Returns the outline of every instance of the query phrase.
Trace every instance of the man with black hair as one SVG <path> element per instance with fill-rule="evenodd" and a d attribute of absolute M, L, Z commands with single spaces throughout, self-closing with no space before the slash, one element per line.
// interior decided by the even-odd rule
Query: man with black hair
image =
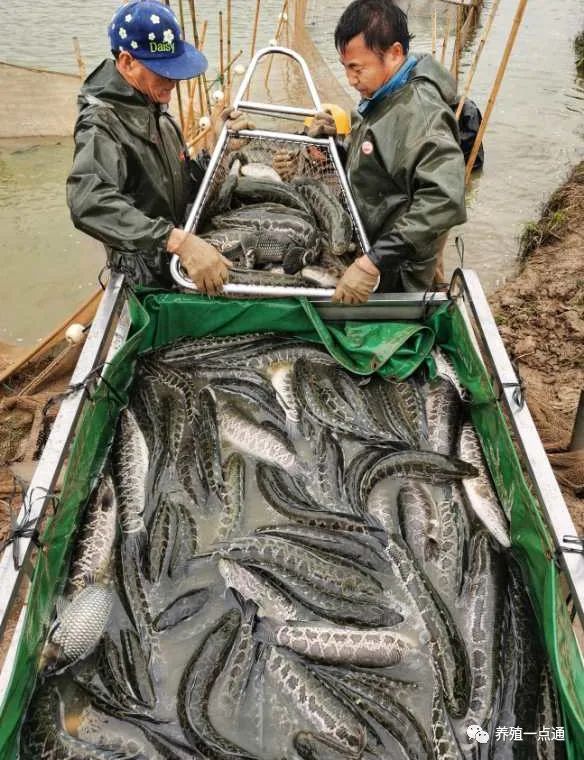
<path fill-rule="evenodd" d="M 459 144 L 457 123 L 449 104 L 455 100 L 456 84 L 448 71 L 430 56 L 409 54 L 410 36 L 405 13 L 390 0 L 354 0 L 342 14 L 335 31 L 335 44 L 350 85 L 360 93 L 361 100 L 354 114 L 351 134 L 345 142 L 347 175 L 352 192 L 371 245 L 369 253 L 360 257 L 348 268 L 338 285 L 333 300 L 345 303 L 364 303 L 376 288 L 381 292 L 425 290 L 433 285 L 438 253 L 450 228 L 466 220 L 464 193 L 464 160 Z M 314 120 L 322 135 L 334 134 L 334 119 L 323 112 Z"/>

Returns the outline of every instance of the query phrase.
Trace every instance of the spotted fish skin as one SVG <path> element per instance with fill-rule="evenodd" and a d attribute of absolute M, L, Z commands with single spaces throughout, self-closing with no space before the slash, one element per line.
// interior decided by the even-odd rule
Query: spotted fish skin
<path fill-rule="evenodd" d="M 376 602 L 381 598 L 383 587 L 379 580 L 356 566 L 343 561 L 331 554 L 301 546 L 288 540 L 267 535 L 257 535 L 232 541 L 225 547 L 220 547 L 216 552 L 222 557 L 235 560 L 244 565 L 264 565 L 279 571 L 287 571 L 310 580 L 314 586 L 328 593 L 337 593 L 356 602 Z"/>
<path fill-rule="evenodd" d="M 462 412 L 460 396 L 455 386 L 449 380 L 442 380 L 434 383 L 427 396 L 425 408 L 428 425 L 428 444 L 431 450 L 447 456 L 456 455 L 456 446 L 460 429 Z"/>
<path fill-rule="evenodd" d="M 212 688 L 224 665 L 226 659 L 235 639 L 240 623 L 240 614 L 235 610 L 231 610 L 222 616 L 212 628 L 195 651 L 185 669 L 179 687 L 177 700 L 179 721 L 186 737 L 195 750 L 204 757 L 219 760 L 234 759 L 255 760 L 240 748 L 222 737 L 212 726 L 208 713 L 209 696 Z"/>
<path fill-rule="evenodd" d="M 389 453 L 378 459 L 375 463 L 364 475 L 359 488 L 359 498 L 362 509 L 366 507 L 368 497 L 376 484 L 385 478 L 422 479 L 429 483 L 438 484 L 475 476 L 478 472 L 473 465 L 461 460 L 426 451 L 404 451 Z"/>
<path fill-rule="evenodd" d="M 377 688 L 371 681 L 363 682 L 356 678 L 349 683 L 342 681 L 321 666 L 316 666 L 316 671 L 320 679 L 332 689 L 334 694 L 348 703 L 351 707 L 369 727 L 372 740 L 377 740 L 378 745 L 374 751 L 374 756 L 391 757 L 403 755 L 412 760 L 434 760 L 430 741 L 424 729 L 409 710 L 396 701 L 390 688 Z"/>
<path fill-rule="evenodd" d="M 116 537 L 117 525 L 117 503 L 113 483 L 109 475 L 104 475 L 95 490 L 86 509 L 79 537 L 76 541 L 67 586 L 67 596 L 71 596 L 85 587 L 91 580 L 106 583 L 110 580 L 110 568 L 112 553 Z"/>
<path fill-rule="evenodd" d="M 71 665 L 89 655 L 98 644 L 108 622 L 114 604 L 114 595 L 111 587 L 99 584 L 90 584 L 75 594 L 69 602 L 64 602 L 49 632 L 47 643 L 41 657 L 41 667 L 47 672 L 55 672 Z"/>
<path fill-rule="evenodd" d="M 225 485 L 223 505 L 217 533 L 217 541 L 225 541 L 233 534 L 237 527 L 242 513 L 245 495 L 245 463 L 242 456 L 233 452 L 225 462 L 223 476 Z"/>
<path fill-rule="evenodd" d="M 343 747 L 321 735 L 316 735 L 306 731 L 296 732 L 293 743 L 295 749 L 303 760 L 345 760 L 348 758 L 359 758 L 361 754 L 347 754 L 347 750 Z"/>
<path fill-rule="evenodd" d="M 406 483 L 400 490 L 398 498 L 398 507 L 402 534 L 412 553 L 422 569 L 426 570 L 427 563 L 439 556 L 441 547 L 440 526 L 437 507 L 429 490 L 422 484 L 412 481 Z"/>
<path fill-rule="evenodd" d="M 56 686 L 45 683 L 37 689 L 27 714 L 27 718 L 20 736 L 20 760 L 146 760 L 146 756 L 139 751 L 100 748 L 66 733 L 61 723 L 62 705 L 61 697 Z"/>
<path fill-rule="evenodd" d="M 146 536 L 142 514 L 144 510 L 146 497 L 146 486 L 149 464 L 149 451 L 143 434 L 133 413 L 128 408 L 121 411 L 117 433 L 114 441 L 112 453 L 113 474 L 122 532 L 127 537 L 131 537 L 141 550 Z"/>
<path fill-rule="evenodd" d="M 437 596 L 430 582 L 416 564 L 406 544 L 397 535 L 393 535 L 388 543 L 386 554 L 398 572 L 406 588 L 417 607 L 430 637 L 429 648 L 436 663 L 444 691 L 444 697 L 449 712 L 452 716 L 461 717 L 466 713 L 470 698 L 470 667 L 466 649 L 457 625 L 449 611 Z"/>
<path fill-rule="evenodd" d="M 236 449 L 248 455 L 265 462 L 277 465 L 292 474 L 300 474 L 304 469 L 291 443 L 287 437 L 266 423 L 260 424 L 237 408 L 227 402 L 221 402 L 219 407 L 220 413 L 220 432 L 223 439 Z"/>
<path fill-rule="evenodd" d="M 345 626 L 341 627 L 323 623 L 287 623 L 282 626 L 264 618 L 259 625 L 257 634 L 260 639 L 290 649 L 296 653 L 318 661 L 335 664 L 349 664 L 362 667 L 382 667 L 395 665 L 416 648 L 418 643 L 415 638 L 389 629 L 379 629 L 369 630 Z"/>
<path fill-rule="evenodd" d="M 475 477 L 469 476 L 462 481 L 462 486 L 470 509 L 477 518 L 499 543 L 503 547 L 508 549 L 511 545 L 508 522 L 501 508 L 492 484 L 490 477 L 483 455 L 479 439 L 471 423 L 464 423 L 459 440 L 459 451 L 461 456 L 471 463 L 475 471 Z"/>
<path fill-rule="evenodd" d="M 261 578 L 257 573 L 250 569 L 244 567 L 232 560 L 220 559 L 218 565 L 219 571 L 224 579 L 227 587 L 232 588 L 239 592 L 244 599 L 255 601 L 261 614 L 282 621 L 299 619 L 300 613 L 299 607 L 292 602 L 265 579 Z"/>
<path fill-rule="evenodd" d="M 469 551 L 470 565 L 459 601 L 461 628 L 471 667 L 470 697 L 467 711 L 457 727 L 457 736 L 463 752 L 472 752 L 473 746 L 466 732 L 469 725 L 474 724 L 484 726 L 490 720 L 494 707 L 494 699 L 499 670 L 499 653 L 505 573 L 497 553 L 492 549 L 489 534 L 484 530 L 473 535 Z"/>
<path fill-rule="evenodd" d="M 321 734 L 328 737 L 351 753 L 358 754 L 365 746 L 365 731 L 353 714 L 308 670 L 299 662 L 291 659 L 278 649 L 272 649 L 267 657 L 266 672 L 277 685 L 280 692 L 290 698 L 305 720 Z"/>
<path fill-rule="evenodd" d="M 319 226 L 326 236 L 327 242 L 327 251 L 336 256 L 341 256 L 349 252 L 352 247 L 353 226 L 351 218 L 341 203 L 324 183 L 307 177 L 293 179 L 292 184 L 301 194 L 305 198 L 317 220 Z"/>

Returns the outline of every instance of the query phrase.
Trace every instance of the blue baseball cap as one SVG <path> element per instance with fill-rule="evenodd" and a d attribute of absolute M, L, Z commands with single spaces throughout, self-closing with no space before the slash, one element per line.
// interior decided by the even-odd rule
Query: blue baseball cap
<path fill-rule="evenodd" d="M 153 72 L 168 79 L 181 80 L 193 78 L 205 72 L 208 65 L 206 57 L 192 45 L 184 40 L 178 20 L 170 8 L 157 0 L 134 0 L 120 7 L 113 16 L 108 31 L 112 52 L 127 51 Z"/>

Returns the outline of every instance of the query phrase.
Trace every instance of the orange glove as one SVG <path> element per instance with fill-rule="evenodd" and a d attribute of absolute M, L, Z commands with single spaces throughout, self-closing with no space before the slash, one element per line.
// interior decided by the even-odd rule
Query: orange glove
<path fill-rule="evenodd" d="M 336 303 L 355 304 L 364 303 L 368 301 L 369 297 L 378 285 L 380 280 L 379 273 L 375 274 L 365 270 L 364 265 L 379 271 L 368 259 L 366 264 L 361 264 L 359 258 L 347 268 L 337 286 L 331 301 Z"/>

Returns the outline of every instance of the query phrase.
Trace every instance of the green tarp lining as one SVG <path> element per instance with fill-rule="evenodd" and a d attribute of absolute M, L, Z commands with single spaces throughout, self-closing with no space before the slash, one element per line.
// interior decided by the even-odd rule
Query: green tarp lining
<path fill-rule="evenodd" d="M 472 395 L 471 415 L 478 432 L 503 506 L 510 517 L 514 550 L 524 570 L 561 699 L 568 759 L 579 760 L 578 747 L 584 747 L 584 670 L 566 607 L 559 590 L 560 574 L 553 558 L 553 545 L 538 506 L 527 485 L 503 415 L 482 364 L 475 351 L 460 311 L 455 308 L 442 308 L 425 323 L 346 323 L 324 324 L 309 303 L 298 300 L 228 301 L 191 295 L 145 292 L 138 298 L 130 296 L 132 335 L 107 368 L 105 379 L 85 407 L 70 454 L 63 490 L 56 514 L 47 521 L 31 585 L 24 630 L 17 653 L 16 664 L 0 720 L 0 760 L 12 760 L 16 757 L 19 728 L 35 683 L 38 657 L 52 614 L 56 595 L 61 592 L 67 571 L 71 544 L 81 513 L 107 457 L 120 407 L 126 402 L 137 356 L 181 337 L 274 331 L 322 342 L 343 366 L 361 375 L 377 371 L 403 380 L 424 362 L 432 364 L 427 355 L 435 341 L 451 355 L 462 383 Z"/>

